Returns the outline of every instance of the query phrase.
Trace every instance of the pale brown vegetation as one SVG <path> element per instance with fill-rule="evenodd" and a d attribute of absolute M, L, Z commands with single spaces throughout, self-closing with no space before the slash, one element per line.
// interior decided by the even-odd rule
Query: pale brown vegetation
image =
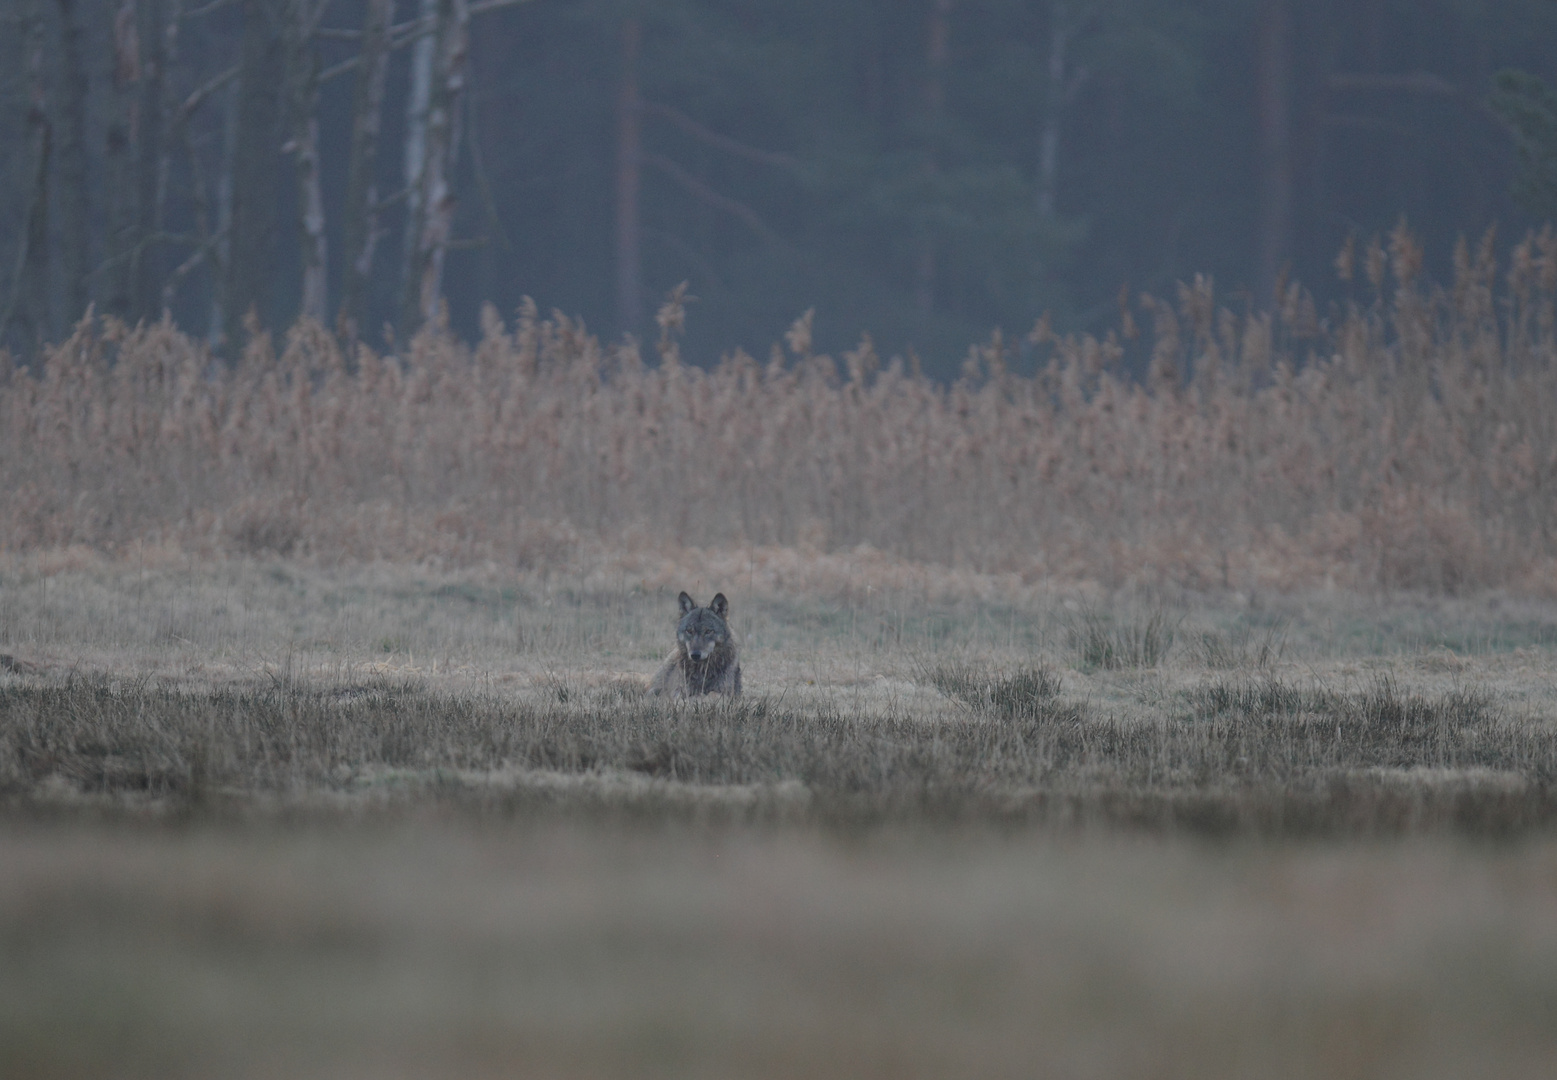
<path fill-rule="evenodd" d="M 1546 1076 L 1553 1050 L 1553 881 L 1557 604 L 1529 597 L 1363 597 L 1341 590 L 1262 599 L 1182 594 L 1077 605 L 1070 594 L 925 599 L 920 591 L 736 595 L 746 696 L 672 706 L 643 692 L 674 628 L 672 596 L 624 583 L 604 592 L 558 574 L 252 559 L 119 561 L 58 551 L 0 559 L 0 754 L 0 1073 L 9 1076 L 990 1076 L 1363 1077 Z M 1177 631 L 1159 654 L 1134 647 L 1166 623 Z"/>
<path fill-rule="evenodd" d="M 1550 1072 L 1557 617 L 1549 593 L 1557 452 L 1557 239 L 1518 248 L 1502 318 L 1493 307 L 1491 257 L 1463 257 L 1452 294 L 1420 289 L 1408 236 L 1363 260 L 1378 294 L 1393 259 L 1392 297 L 1321 327 L 1297 290 L 1275 319 L 1220 314 L 1199 282 L 1157 318 L 1149 380 L 1122 375 L 1130 338 L 1041 340 L 1034 374 L 997 340 L 948 388 L 856 351 L 838 365 L 812 353 L 805 319 L 766 367 L 739 355 L 708 372 L 679 362 L 670 308 L 658 367 L 527 309 L 512 331 L 492 315 L 475 350 L 430 330 L 399 357 L 345 356 L 319 327 L 297 327 L 278 357 L 262 335 L 231 368 L 170 327 L 83 326 L 35 371 L 7 368 L 0 384 L 0 1072 L 15 1076 L 352 1075 L 914 1075 L 1417 1076 Z M 643 691 L 672 634 L 670 598 L 679 587 L 732 590 L 746 671 L 742 700 L 667 707 Z M 1348 589 L 1271 592 L 1327 583 L 1420 590 L 1383 600 Z"/>
<path fill-rule="evenodd" d="M 1420 281 L 1421 254 L 1404 229 L 1357 260 L 1373 299 L 1320 320 L 1300 288 L 1270 317 L 1219 308 L 1207 281 L 1183 287 L 1177 305 L 1143 298 L 1153 342 L 1136 342 L 1133 315 L 1104 339 L 1035 333 L 1015 349 L 998 336 L 970 353 L 963 379 L 947 387 L 877 358 L 868 341 L 838 360 L 813 353 L 807 318 L 765 364 L 737 352 L 709 371 L 681 362 L 675 340 L 681 309 L 667 305 L 658 365 L 645 365 L 634 346 L 604 346 L 575 321 L 525 308 L 512 328 L 489 310 L 482 341 L 471 349 L 432 327 L 395 356 L 343 355 L 335 339 L 314 324 L 294 327 L 278 354 L 263 333 L 229 366 L 168 324 L 134 328 L 88 320 L 35 367 L 0 370 L 0 547 L 11 552 L 78 545 L 109 552 L 148 542 L 198 552 L 273 553 L 326 560 L 426 560 L 579 570 L 681 550 L 845 552 L 1038 580 L 1288 588 L 1317 584 L 1458 591 L 1498 585 L 1550 591 L 1557 557 L 1557 238 L 1546 232 L 1517 246 L 1501 290 L 1490 241 L 1458 253 L 1453 288 L 1433 291 Z M 1151 357 L 1144 381 L 1123 372 L 1131 351 Z"/>

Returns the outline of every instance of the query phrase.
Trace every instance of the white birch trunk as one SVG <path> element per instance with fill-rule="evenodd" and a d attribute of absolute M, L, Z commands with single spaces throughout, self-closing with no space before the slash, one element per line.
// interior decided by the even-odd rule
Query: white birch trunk
<path fill-rule="evenodd" d="M 313 32 L 323 5 L 312 0 L 293 0 L 287 5 L 288 68 L 287 75 L 291 120 L 290 145 L 293 153 L 297 184 L 301 278 L 300 316 L 323 323 L 327 318 L 327 245 L 325 212 L 320 178 L 318 104 L 318 58 L 313 46 Z"/>
<path fill-rule="evenodd" d="M 233 217 L 233 170 L 238 138 L 239 85 L 235 80 L 225 91 L 223 126 L 223 148 L 215 183 L 215 226 L 217 238 L 213 248 L 214 260 L 214 285 L 211 296 L 211 307 L 207 338 L 213 348 L 219 346 L 225 334 Z"/>
<path fill-rule="evenodd" d="M 469 10 L 467 0 L 443 0 L 439 4 L 439 30 L 431 105 L 428 115 L 422 234 L 418 252 L 419 271 L 418 316 L 424 322 L 438 315 L 444 262 L 452 230 L 456 202 L 453 187 L 453 175 L 458 158 L 460 126 L 468 55 Z"/>
<path fill-rule="evenodd" d="M 1036 208 L 1039 216 L 1045 220 L 1055 217 L 1060 135 L 1066 102 L 1068 77 L 1067 52 L 1071 31 L 1066 3 L 1055 2 L 1050 5 L 1051 21 L 1043 125 L 1040 138 Z"/>
<path fill-rule="evenodd" d="M 419 302 L 420 276 L 418 272 L 418 256 L 423 228 L 424 186 L 427 156 L 427 132 L 437 35 L 425 32 L 413 46 L 408 98 L 405 143 L 405 216 L 401 276 L 401 329 L 408 332 L 414 328 Z M 424 26 L 437 24 L 439 17 L 439 0 L 420 0 L 420 19 Z"/>
<path fill-rule="evenodd" d="M 345 258 L 341 321 L 346 333 L 354 338 L 365 315 L 374 256 L 379 234 L 375 170 L 389 55 L 388 31 L 393 17 L 394 0 L 369 0 L 364 22 L 361 59 L 354 99 L 352 138 L 345 207 L 343 211 Z"/>

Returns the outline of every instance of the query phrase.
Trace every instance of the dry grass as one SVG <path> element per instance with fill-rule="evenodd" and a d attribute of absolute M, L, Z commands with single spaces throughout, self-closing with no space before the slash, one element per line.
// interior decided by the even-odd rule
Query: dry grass
<path fill-rule="evenodd" d="M 1073 621 L 1068 632 L 1070 643 L 1077 652 L 1084 667 L 1114 670 L 1123 668 L 1154 667 L 1167 656 L 1174 643 L 1175 629 L 1167 615 L 1159 609 L 1142 617 L 1121 621 L 1094 610 L 1085 610 Z"/>
<path fill-rule="evenodd" d="M 131 681 L 74 678 L 59 686 L 0 688 L 0 796 L 22 807 L 79 796 L 98 806 L 149 804 L 188 813 L 242 812 L 269 799 L 315 805 L 334 795 L 436 802 L 487 812 L 686 809 L 680 787 L 762 796 L 738 799 L 739 817 L 777 815 L 827 821 L 996 818 L 1011 821 L 1140 825 L 1216 833 L 1360 835 L 1445 827 L 1504 834 L 1557 824 L 1557 730 L 1511 723 L 1485 694 L 1458 690 L 1430 697 L 1402 693 L 1388 678 L 1348 694 L 1308 689 L 1282 682 L 1209 681 L 1176 695 L 1154 724 L 1101 713 L 1034 690 L 1030 673 L 994 681 L 973 716 L 950 724 L 929 723 L 905 708 L 871 716 L 760 699 L 672 709 L 642 702 L 641 686 L 543 686 L 540 701 L 514 702 L 501 695 L 428 693 L 412 685 L 383 681 L 318 689 L 288 686 L 192 692 Z M 669 782 L 665 790 L 619 782 L 633 774 Z M 730 808 L 709 798 L 702 808 L 718 816 Z M 591 781 L 559 786 L 554 775 Z"/>
<path fill-rule="evenodd" d="M 1557 1041 L 1551 1002 L 1557 990 L 1557 894 L 1550 841 L 1491 847 L 1421 844 L 1262 848 L 1094 839 L 1085 845 L 985 832 L 842 835 L 804 831 L 493 826 L 476 830 L 428 820 L 406 828 L 105 830 L 26 826 L 0 832 L 0 1069 L 8 1077 L 362 1077 L 1157 1077 L 1196 1080 L 1257 1076 L 1366 1080 L 1548 1076 Z"/>
<path fill-rule="evenodd" d="M 1339 590 L 1286 598 L 1033 594 L 942 598 L 938 588 L 813 595 L 730 589 L 749 690 L 741 702 L 665 707 L 642 693 L 673 632 L 674 594 L 548 575 L 156 557 L 124 565 L 69 551 L 0 561 L 0 899 L 0 1072 L 8 1077 L 701 1076 L 975 1076 L 1352 1077 L 1545 1076 L 1556 1048 L 1553 830 L 1557 823 L 1557 609 L 1548 600 L 1421 597 L 1378 603 Z M 1181 631 L 1152 667 L 1091 665 L 1072 629 L 1086 611 L 1124 628 L 1167 618 Z"/>
<path fill-rule="evenodd" d="M 169 325 L 132 329 L 89 321 L 34 369 L 0 370 L 0 550 L 20 552 L 81 546 L 122 557 L 137 546 L 344 561 L 406 560 L 635 575 L 659 586 L 665 565 L 690 547 L 781 580 L 816 555 L 871 563 L 901 578 L 921 566 L 1004 577 L 1018 586 L 1064 580 L 1269 590 L 1334 585 L 1463 592 L 1504 585 L 1551 593 L 1557 554 L 1557 429 L 1550 403 L 1557 399 L 1557 239 L 1547 233 L 1519 245 L 1500 290 L 1490 244 L 1460 254 L 1454 286 L 1437 293 L 1419 281 L 1420 254 L 1404 230 L 1361 260 L 1375 301 L 1319 321 L 1300 289 L 1273 318 L 1218 309 L 1208 283 L 1185 287 L 1176 305 L 1143 300 L 1152 340 L 1136 337 L 1133 319 L 1104 340 L 1036 334 L 1015 349 L 996 338 L 971 353 L 964 379 L 942 387 L 862 347 L 838 360 L 813 354 L 804 318 L 765 364 L 737 354 L 708 371 L 680 362 L 673 335 L 682 313 L 667 306 L 658 366 L 646 367 L 634 347 L 603 346 L 575 322 L 525 309 L 512 329 L 491 311 L 474 350 L 431 328 L 396 357 L 346 355 L 318 326 L 295 327 L 278 356 L 263 334 L 229 367 Z M 1149 357 L 1149 378 L 1130 380 L 1121 365 Z"/>
<path fill-rule="evenodd" d="M 4 1076 L 635 1076 L 1547 1076 L 1557 1046 L 1552 829 L 1557 825 L 1557 491 L 1557 239 L 1547 233 L 1518 247 L 1499 308 L 1489 247 L 1461 255 L 1452 291 L 1429 292 L 1405 232 L 1360 260 L 1376 301 L 1320 326 L 1299 289 L 1273 320 L 1220 312 L 1203 282 L 1150 311 L 1153 341 L 1032 338 L 1035 360 L 994 340 L 948 388 L 859 350 L 836 362 L 812 353 L 805 319 L 766 366 L 736 355 L 709 372 L 679 362 L 670 306 L 655 368 L 562 318 L 489 319 L 474 351 L 432 329 L 396 357 L 344 356 L 318 327 L 296 327 L 279 357 L 261 336 L 229 367 L 171 328 L 85 324 L 33 371 L 0 364 L 0 1055 Z M 642 693 L 666 648 L 678 589 L 730 594 L 749 692 L 741 701 L 669 706 Z M 1149 379 L 1124 378 L 1128 354 L 1146 350 Z"/>
<path fill-rule="evenodd" d="M 1068 825 L 1117 824 L 1208 833 L 1363 835 L 1446 829 L 1513 834 L 1557 824 L 1557 742 L 1551 686 L 1504 673 L 1509 637 L 1523 641 L 1538 669 L 1552 637 L 1544 606 L 1505 615 L 1480 603 L 1410 628 L 1410 604 L 1375 610 L 1331 596 L 1276 612 L 1129 604 L 1069 610 L 1061 597 L 995 612 L 977 600 L 946 607 L 891 595 L 860 603 L 738 593 L 733 615 L 746 647 L 749 693 L 740 701 L 677 705 L 644 696 L 645 680 L 668 644 L 674 605 L 668 594 L 603 593 L 545 578 L 490 580 L 377 569 L 343 572 L 244 562 L 153 571 L 121 567 L 11 578 L 0 594 L 0 795 L 14 808 L 245 815 L 254 807 L 441 806 L 503 816 L 536 812 L 671 813 L 822 822 L 984 820 Z M 1283 634 L 1282 660 L 1265 645 L 1204 653 L 1204 641 L 1253 641 L 1257 622 Z M 1431 645 L 1453 630 L 1488 634 L 1481 656 Z M 1080 624 L 1136 645 L 1150 636 L 1152 650 L 1114 648 L 1104 663 Z M 1161 627 L 1192 626 L 1191 646 L 1174 646 Z"/>

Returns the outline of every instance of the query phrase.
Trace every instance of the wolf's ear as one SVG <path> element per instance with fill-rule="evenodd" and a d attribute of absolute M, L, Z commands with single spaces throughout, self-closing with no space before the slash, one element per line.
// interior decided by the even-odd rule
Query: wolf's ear
<path fill-rule="evenodd" d="M 696 603 L 687 592 L 683 591 L 678 597 L 681 613 L 684 615 L 693 610 L 697 605 Z"/>
<path fill-rule="evenodd" d="M 716 595 L 711 602 L 710 607 L 716 615 L 722 618 L 726 618 L 728 613 L 728 600 L 722 592 Z"/>

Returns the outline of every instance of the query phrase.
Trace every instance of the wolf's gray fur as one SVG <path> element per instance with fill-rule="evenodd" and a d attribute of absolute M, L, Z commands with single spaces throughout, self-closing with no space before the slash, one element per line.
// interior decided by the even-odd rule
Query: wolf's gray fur
<path fill-rule="evenodd" d="M 652 679 L 649 689 L 650 694 L 680 698 L 713 693 L 739 696 L 742 688 L 738 645 L 728 623 L 728 601 L 722 592 L 716 595 L 708 607 L 700 607 L 685 591 L 678 596 L 681 614 L 677 626 L 677 646 Z"/>

